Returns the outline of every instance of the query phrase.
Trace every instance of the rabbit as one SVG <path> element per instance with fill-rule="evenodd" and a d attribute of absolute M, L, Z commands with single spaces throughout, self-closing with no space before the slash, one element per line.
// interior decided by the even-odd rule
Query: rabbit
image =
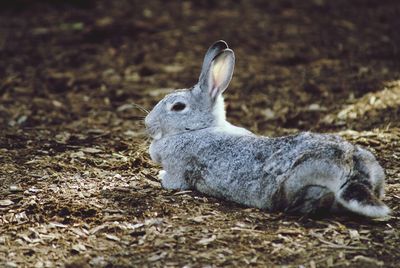
<path fill-rule="evenodd" d="M 222 94 L 228 86 L 233 74 L 235 59 L 234 53 L 223 40 L 214 43 L 208 50 L 205 55 L 198 83 L 189 89 L 177 90 L 162 98 L 145 118 L 146 129 L 152 141 L 149 148 L 150 158 L 164 167 L 159 174 L 163 189 L 185 190 L 192 189 L 207 195 L 272 212 L 281 212 L 305 215 L 313 215 L 323 212 L 348 212 L 371 218 L 387 217 L 391 210 L 381 201 L 384 195 L 385 176 L 384 171 L 371 152 L 359 146 L 351 144 L 338 136 L 305 132 L 290 136 L 271 138 L 257 135 L 246 129 L 232 125 L 227 121 Z"/>

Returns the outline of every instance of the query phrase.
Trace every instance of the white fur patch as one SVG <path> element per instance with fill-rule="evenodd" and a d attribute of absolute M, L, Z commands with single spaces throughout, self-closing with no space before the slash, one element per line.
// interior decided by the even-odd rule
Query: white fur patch
<path fill-rule="evenodd" d="M 220 125 L 221 132 L 222 131 L 229 134 L 242 136 L 245 135 L 251 135 L 252 133 L 248 130 L 244 128 L 238 127 L 233 125 L 228 122 L 224 122 L 226 123 L 222 125 Z"/>
<path fill-rule="evenodd" d="M 385 205 L 380 206 L 364 205 L 355 200 L 351 200 L 348 202 L 345 201 L 340 199 L 340 204 L 342 205 L 349 210 L 358 214 L 366 216 L 372 218 L 378 218 L 387 217 L 390 213 L 391 212 L 389 208 Z"/>
<path fill-rule="evenodd" d="M 249 130 L 239 127 L 233 125 L 226 121 L 226 114 L 224 106 L 224 100 L 222 96 L 221 95 L 216 98 L 212 113 L 213 113 L 214 117 L 216 121 L 216 125 L 220 128 L 221 131 L 231 134 L 236 135 L 247 135 L 252 134 Z"/>
<path fill-rule="evenodd" d="M 226 122 L 226 116 L 224 104 L 224 100 L 222 96 L 220 95 L 215 99 L 215 103 L 213 108 L 212 113 L 216 121 L 217 125 L 220 125 Z"/>
<path fill-rule="evenodd" d="M 160 170 L 158 174 L 158 178 L 161 180 L 163 180 L 164 176 L 165 178 L 166 172 L 165 170 Z"/>

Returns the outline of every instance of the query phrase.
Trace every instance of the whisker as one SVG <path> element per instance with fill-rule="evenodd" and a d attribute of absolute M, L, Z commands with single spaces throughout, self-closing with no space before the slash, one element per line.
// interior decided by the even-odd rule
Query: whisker
<path fill-rule="evenodd" d="M 150 112 L 143 107 L 135 103 L 132 103 L 132 107 L 133 106 L 138 109 L 146 113 L 146 114 L 150 114 L 148 113 Z"/>

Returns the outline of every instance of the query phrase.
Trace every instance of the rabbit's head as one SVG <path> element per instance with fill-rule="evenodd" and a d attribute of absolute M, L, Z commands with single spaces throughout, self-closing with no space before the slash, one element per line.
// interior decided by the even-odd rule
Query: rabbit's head
<path fill-rule="evenodd" d="M 189 89 L 178 90 L 165 96 L 153 109 L 146 117 L 145 122 L 147 130 L 150 136 L 155 139 L 159 139 L 166 136 L 220 125 L 225 122 L 225 113 L 223 99 L 221 95 L 228 85 L 232 77 L 235 59 L 233 51 L 228 48 L 227 44 L 223 41 L 217 41 L 208 50 L 204 59 L 200 76 L 199 81 L 196 85 Z"/>

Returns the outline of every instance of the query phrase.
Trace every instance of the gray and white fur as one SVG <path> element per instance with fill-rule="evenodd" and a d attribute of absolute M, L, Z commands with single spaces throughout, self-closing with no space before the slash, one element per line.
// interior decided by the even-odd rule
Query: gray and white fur
<path fill-rule="evenodd" d="M 243 128 L 234 126 L 226 121 L 224 105 L 222 94 L 227 87 L 232 77 L 235 59 L 234 54 L 224 41 L 218 41 L 211 46 L 206 53 L 198 83 L 190 89 L 177 90 L 160 101 L 146 117 L 145 122 L 149 134 L 153 139 L 149 149 L 152 160 L 162 165 L 163 169 L 159 174 L 164 188 L 181 190 L 193 189 L 211 196 L 236 202 L 248 206 L 267 210 L 310 215 L 323 211 L 348 211 L 371 218 L 387 216 L 391 211 L 381 200 L 384 194 L 384 171 L 370 151 L 350 143 L 335 135 L 317 134 L 306 132 L 291 136 L 272 138 L 258 136 Z"/>

